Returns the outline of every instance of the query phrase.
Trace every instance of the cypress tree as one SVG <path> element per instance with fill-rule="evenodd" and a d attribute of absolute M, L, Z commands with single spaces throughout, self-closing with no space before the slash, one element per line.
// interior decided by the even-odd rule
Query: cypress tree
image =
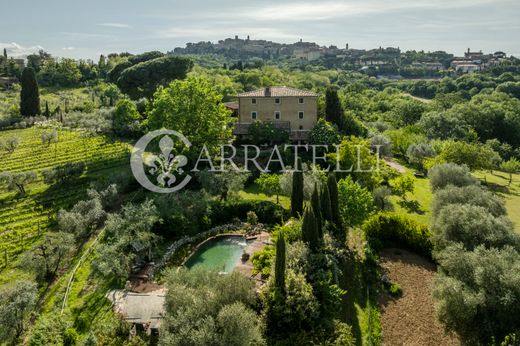
<path fill-rule="evenodd" d="M 23 116 L 34 116 L 40 113 L 40 109 L 39 90 L 34 71 L 31 67 L 28 67 L 23 70 L 21 78 L 20 108 L 20 111 Z"/>
<path fill-rule="evenodd" d="M 48 101 L 45 102 L 45 107 L 44 116 L 48 118 L 49 116 L 50 118 L 50 112 L 49 108 Z"/>
<path fill-rule="evenodd" d="M 7 51 L 5 47 L 3 50 L 3 55 L 6 60 L 7 58 Z"/>
<path fill-rule="evenodd" d="M 275 286 L 283 292 L 285 289 L 285 282 L 286 260 L 286 246 L 284 236 L 281 232 L 276 243 L 275 269 Z"/>
<path fill-rule="evenodd" d="M 330 197 L 331 207 L 331 212 L 332 220 L 336 227 L 336 228 L 341 229 L 341 225 L 339 209 L 338 191 L 338 187 L 336 177 L 334 172 L 329 174 L 327 183 Z"/>
<path fill-rule="evenodd" d="M 322 184 L 322 188 L 320 196 L 321 213 L 324 220 L 322 221 L 327 221 L 331 222 L 333 221 L 332 217 L 331 202 L 329 190 L 327 184 Z"/>
<path fill-rule="evenodd" d="M 316 220 L 319 238 L 322 239 L 323 237 L 323 222 L 321 213 L 320 198 L 317 184 L 315 182 L 314 189 L 314 190 L 311 197 L 311 204 L 314 211 Z"/>
<path fill-rule="evenodd" d="M 302 215 L 303 209 L 304 196 L 303 189 L 304 188 L 303 173 L 299 168 L 293 172 L 292 181 L 291 207 L 291 215 L 294 217 L 298 217 Z"/>
<path fill-rule="evenodd" d="M 325 111 L 326 115 L 326 120 L 335 124 L 339 126 L 341 122 L 341 119 L 343 115 L 343 110 L 339 98 L 337 90 L 335 87 L 329 86 L 326 91 L 326 107 Z"/>
<path fill-rule="evenodd" d="M 320 244 L 318 228 L 314 211 L 310 204 L 305 210 L 302 223 L 302 238 L 304 242 L 308 244 L 310 249 L 314 251 L 318 249 Z"/>

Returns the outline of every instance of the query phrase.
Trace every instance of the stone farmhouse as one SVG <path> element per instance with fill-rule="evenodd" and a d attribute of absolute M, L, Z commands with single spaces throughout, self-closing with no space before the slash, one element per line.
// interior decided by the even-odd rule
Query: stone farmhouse
<path fill-rule="evenodd" d="M 316 123 L 318 118 L 318 108 L 317 101 L 319 94 L 309 91 L 300 90 L 284 86 L 270 86 L 258 90 L 242 93 L 238 95 L 238 121 L 233 132 L 237 137 L 247 138 L 249 126 L 256 121 L 272 123 L 275 127 L 290 132 L 290 139 L 294 142 L 306 142 L 310 132 Z"/>

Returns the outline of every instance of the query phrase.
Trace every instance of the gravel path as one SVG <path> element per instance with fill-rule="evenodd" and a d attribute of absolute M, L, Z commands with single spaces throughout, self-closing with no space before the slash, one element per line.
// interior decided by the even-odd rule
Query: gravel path
<path fill-rule="evenodd" d="M 381 264 L 391 281 L 400 285 L 403 290 L 403 295 L 399 298 L 394 298 L 383 292 L 379 299 L 381 314 L 383 337 L 383 345 L 404 345 L 408 346 L 415 345 L 429 345 L 433 346 L 442 345 L 460 345 L 458 338 L 453 335 L 445 333 L 441 324 L 437 321 L 432 294 L 433 282 L 436 269 L 434 264 L 422 257 L 408 251 L 399 249 L 387 249 L 381 252 Z"/>
<path fill-rule="evenodd" d="M 406 173 L 407 170 L 406 167 L 393 160 L 389 158 L 383 158 L 383 161 L 389 166 L 400 173 Z"/>

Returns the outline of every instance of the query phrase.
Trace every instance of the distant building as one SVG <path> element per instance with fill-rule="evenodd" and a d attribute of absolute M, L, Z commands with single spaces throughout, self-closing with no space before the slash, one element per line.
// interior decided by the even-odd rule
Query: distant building
<path fill-rule="evenodd" d="M 467 73 L 472 73 L 482 71 L 483 67 L 479 64 L 474 63 L 467 61 L 463 61 L 459 60 L 457 61 L 452 61 L 451 65 L 450 65 L 456 72 Z"/>
<path fill-rule="evenodd" d="M 465 58 L 472 60 L 482 60 L 483 56 L 484 58 L 484 54 L 481 50 L 478 52 L 471 52 L 470 48 L 469 47 L 466 53 L 465 51 Z"/>
<path fill-rule="evenodd" d="M 418 68 L 429 69 L 427 70 L 437 71 L 444 70 L 444 66 L 442 63 L 434 62 L 414 62 L 413 64 L 412 62 L 412 67 Z"/>
<path fill-rule="evenodd" d="M 493 57 L 496 59 L 503 59 L 507 57 L 506 53 L 501 51 L 500 51 L 493 53 Z"/>
<path fill-rule="evenodd" d="M 316 60 L 320 58 L 324 55 L 324 53 L 321 49 L 314 47 L 297 47 L 299 48 L 294 48 L 293 52 L 293 56 L 296 58 L 305 60 L 310 61 Z"/>
<path fill-rule="evenodd" d="M 317 122 L 317 99 L 319 95 L 313 92 L 295 89 L 283 86 L 274 86 L 243 93 L 238 95 L 239 113 L 239 119 L 234 131 L 234 134 L 241 137 L 247 137 L 249 126 L 256 121 L 260 121 L 272 123 L 275 127 L 286 130 L 290 133 L 290 139 L 296 142 L 306 141 L 311 130 Z"/>

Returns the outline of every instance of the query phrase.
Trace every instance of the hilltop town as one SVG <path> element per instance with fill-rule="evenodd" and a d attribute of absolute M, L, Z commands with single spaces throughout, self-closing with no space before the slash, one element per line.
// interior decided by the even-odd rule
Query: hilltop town
<path fill-rule="evenodd" d="M 324 63 L 329 67 L 347 67 L 360 69 L 368 72 L 372 69 L 383 75 L 399 74 L 403 77 L 428 74 L 437 75 L 448 72 L 471 73 L 484 70 L 489 67 L 512 63 L 516 58 L 501 51 L 486 53 L 480 51 L 473 51 L 469 48 L 462 55 L 458 56 L 441 51 L 432 52 L 416 51 L 403 51 L 398 47 L 381 47 L 373 49 L 358 49 L 351 47 L 346 43 L 344 47 L 330 46 L 321 46 L 317 43 L 300 41 L 288 44 L 264 40 L 253 40 L 248 36 L 244 39 L 235 36 L 234 38 L 227 38 L 214 43 L 207 41 L 203 41 L 196 43 L 187 43 L 185 48 L 175 48 L 172 53 L 178 55 L 206 54 L 222 56 L 229 59 L 242 60 L 257 58 L 273 61 L 291 60 L 314 64 Z"/>

